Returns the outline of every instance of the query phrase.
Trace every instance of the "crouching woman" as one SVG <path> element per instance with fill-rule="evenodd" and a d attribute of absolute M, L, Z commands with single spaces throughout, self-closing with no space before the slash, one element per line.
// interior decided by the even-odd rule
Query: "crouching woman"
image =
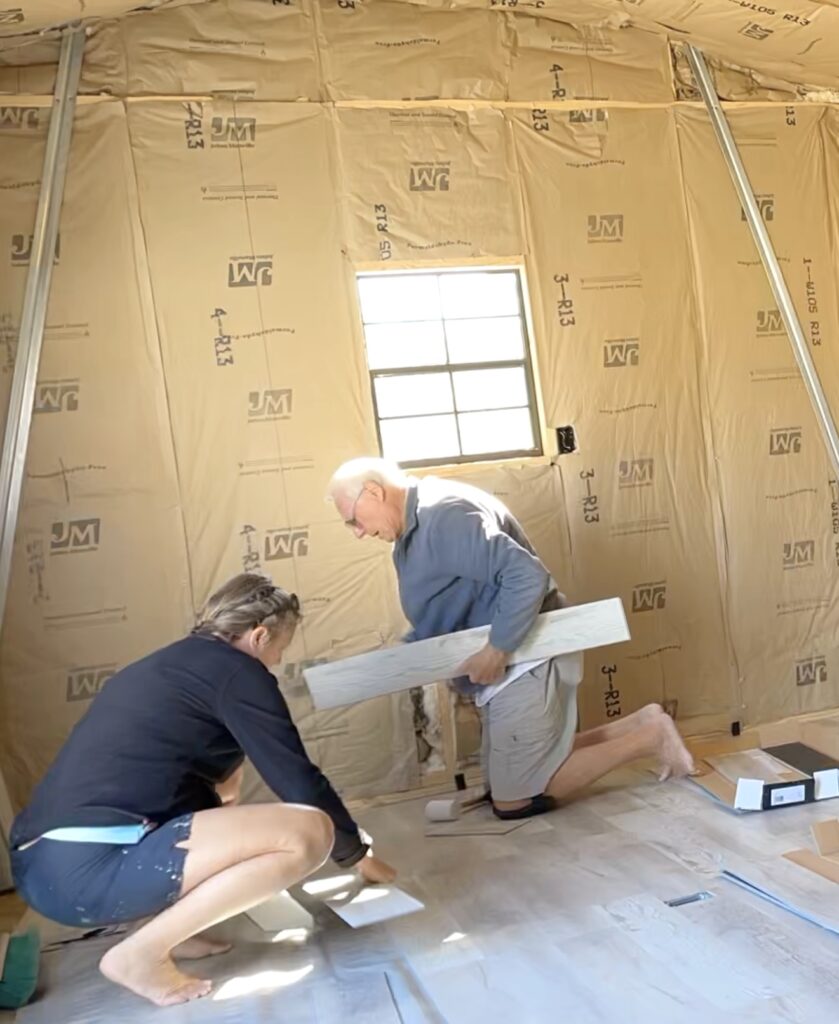
<path fill-rule="evenodd" d="M 204 930 L 254 906 L 312 873 L 331 855 L 341 867 L 356 866 L 366 881 L 391 881 L 396 872 L 374 856 L 369 838 L 362 834 L 327 779 L 309 759 L 270 668 L 280 662 L 300 619 L 298 599 L 259 574 L 241 574 L 228 581 L 209 599 L 192 634 L 118 671 L 97 695 L 14 824 L 11 836 L 13 874 L 19 893 L 42 915 L 65 924 L 82 927 L 148 920 L 105 954 L 99 967 L 109 979 L 162 1006 L 206 996 L 212 984 L 181 972 L 173 959 L 195 959 L 227 949 L 200 936 Z M 236 806 L 245 755 L 283 803 Z"/>

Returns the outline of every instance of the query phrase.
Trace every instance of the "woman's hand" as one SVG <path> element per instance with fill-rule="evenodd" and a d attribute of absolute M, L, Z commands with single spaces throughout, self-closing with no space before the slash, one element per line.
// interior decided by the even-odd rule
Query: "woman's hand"
<path fill-rule="evenodd" d="M 241 787 L 244 776 L 244 763 L 242 763 L 227 780 L 216 785 L 215 789 L 221 800 L 223 806 L 230 806 L 239 803 Z"/>
<path fill-rule="evenodd" d="M 393 882 L 397 876 L 396 870 L 386 863 L 373 855 L 372 851 L 368 851 L 364 858 L 355 865 L 363 880 L 370 884 L 388 884 Z"/>

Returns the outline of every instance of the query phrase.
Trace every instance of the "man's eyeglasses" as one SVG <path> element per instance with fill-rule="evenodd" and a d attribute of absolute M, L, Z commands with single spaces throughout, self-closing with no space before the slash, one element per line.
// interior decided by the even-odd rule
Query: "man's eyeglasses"
<path fill-rule="evenodd" d="M 350 517 L 344 520 L 344 525 L 350 529 L 356 529 L 360 527 L 360 525 L 355 518 L 356 514 L 356 509 L 359 501 L 365 490 L 363 486 L 352 505 Z"/>

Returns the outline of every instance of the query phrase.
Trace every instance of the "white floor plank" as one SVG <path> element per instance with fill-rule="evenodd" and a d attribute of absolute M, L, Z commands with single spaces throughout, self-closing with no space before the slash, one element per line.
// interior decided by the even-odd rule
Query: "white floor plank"
<path fill-rule="evenodd" d="M 481 627 L 394 647 L 370 652 L 306 669 L 304 675 L 315 707 L 320 710 L 341 706 L 451 678 L 466 659 L 483 647 L 489 635 L 489 627 Z M 628 640 L 630 636 L 621 600 L 614 598 L 540 614 L 524 642 L 510 657 L 510 664 L 568 655 L 564 677 L 575 684 L 582 679 L 579 652 Z"/>

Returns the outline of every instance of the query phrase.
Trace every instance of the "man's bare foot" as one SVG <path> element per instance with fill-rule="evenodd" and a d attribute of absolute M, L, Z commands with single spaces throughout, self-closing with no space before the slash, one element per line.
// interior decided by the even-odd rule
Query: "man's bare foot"
<path fill-rule="evenodd" d="M 193 936 L 173 948 L 170 955 L 174 958 L 188 960 L 196 960 L 224 954 L 232 949 L 232 944 L 214 940 L 200 936 Z"/>
<path fill-rule="evenodd" d="M 666 713 L 660 703 L 651 703 L 641 708 L 637 713 L 638 719 L 641 724 L 645 725 L 656 721 Z"/>
<path fill-rule="evenodd" d="M 208 995 L 212 988 L 212 982 L 195 978 L 180 972 L 168 956 L 157 961 L 147 959 L 136 943 L 126 940 L 113 947 L 103 956 L 99 966 L 104 976 L 116 984 L 120 985 L 160 1006 L 168 1006 L 186 1002 Z"/>
<path fill-rule="evenodd" d="M 664 781 L 671 777 L 676 778 L 682 777 L 692 774 L 695 769 L 693 760 L 671 718 L 663 713 L 658 720 L 660 730 L 660 740 L 659 755 L 661 766 L 659 781 Z"/>

